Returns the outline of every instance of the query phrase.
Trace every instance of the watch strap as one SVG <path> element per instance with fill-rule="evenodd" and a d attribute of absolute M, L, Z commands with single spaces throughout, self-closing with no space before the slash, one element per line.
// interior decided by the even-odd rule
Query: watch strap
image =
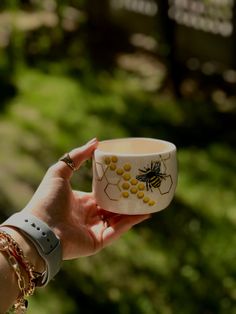
<path fill-rule="evenodd" d="M 41 257 L 43 258 L 46 264 L 46 272 L 43 278 L 41 283 L 39 283 L 40 286 L 44 286 L 57 274 L 60 269 L 62 261 L 62 251 L 61 247 L 60 240 L 45 222 L 33 215 L 27 212 L 22 211 L 13 215 L 6 220 L 1 226 L 10 226 L 15 227 L 20 230 L 32 241 Z"/>

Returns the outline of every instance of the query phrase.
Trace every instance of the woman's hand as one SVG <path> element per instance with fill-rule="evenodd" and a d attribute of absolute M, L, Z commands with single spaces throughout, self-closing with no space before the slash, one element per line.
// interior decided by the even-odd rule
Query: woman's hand
<path fill-rule="evenodd" d="M 74 171 L 63 161 L 59 161 L 50 167 L 34 195 L 24 210 L 30 212 L 48 224 L 59 237 L 62 243 L 63 259 L 71 259 L 94 254 L 117 239 L 134 225 L 148 218 L 151 215 L 122 215 L 112 213 L 98 207 L 92 193 L 87 193 L 71 190 L 70 179 Z M 83 146 L 72 150 L 69 155 L 78 169 L 83 162 L 91 157 L 98 144 L 98 140 L 94 139 Z"/>

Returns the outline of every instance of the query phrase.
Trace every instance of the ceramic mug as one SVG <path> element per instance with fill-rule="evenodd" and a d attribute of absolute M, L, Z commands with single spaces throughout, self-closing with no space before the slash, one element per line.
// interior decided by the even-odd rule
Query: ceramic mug
<path fill-rule="evenodd" d="M 93 162 L 93 191 L 98 205 L 104 209 L 115 213 L 126 214 L 143 214 L 157 212 L 167 207 L 173 199 L 177 183 L 177 166 L 176 149 L 175 145 L 169 142 L 157 139 L 147 138 L 121 138 L 101 141 L 94 153 Z"/>

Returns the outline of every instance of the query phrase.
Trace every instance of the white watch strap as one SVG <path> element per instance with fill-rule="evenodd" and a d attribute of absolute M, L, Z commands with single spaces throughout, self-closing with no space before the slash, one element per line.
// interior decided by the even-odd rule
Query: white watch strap
<path fill-rule="evenodd" d="M 60 241 L 59 239 L 46 223 L 41 220 L 33 215 L 23 211 L 13 215 L 6 220 L 1 226 L 10 226 L 15 227 L 23 231 L 26 236 L 33 242 L 39 253 L 46 262 L 47 269 L 45 277 L 40 285 L 44 286 L 57 274 L 60 269 L 62 261 L 62 251 Z"/>

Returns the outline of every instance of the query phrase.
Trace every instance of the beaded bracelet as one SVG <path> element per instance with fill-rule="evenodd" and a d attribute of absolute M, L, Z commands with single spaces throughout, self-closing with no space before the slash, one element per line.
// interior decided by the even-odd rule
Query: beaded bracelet
<path fill-rule="evenodd" d="M 35 282 L 37 279 L 38 274 L 34 270 L 34 266 L 30 264 L 30 263 L 25 256 L 22 250 L 17 243 L 9 234 L 2 230 L 0 230 L 0 251 L 7 254 L 8 260 L 10 265 L 14 271 L 17 278 L 17 281 L 20 292 L 15 304 L 12 306 L 16 313 L 25 313 L 28 303 L 25 298 L 33 294 L 35 290 Z M 29 279 L 27 286 L 24 277 L 21 270 L 21 266 L 25 271 Z"/>

